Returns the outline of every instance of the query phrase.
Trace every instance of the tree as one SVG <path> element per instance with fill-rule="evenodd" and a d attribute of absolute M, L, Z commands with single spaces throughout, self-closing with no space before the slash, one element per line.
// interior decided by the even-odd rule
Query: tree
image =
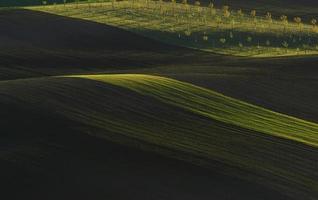
<path fill-rule="evenodd" d="M 234 37 L 234 35 L 232 31 L 231 30 L 229 36 L 232 40 Z"/>
<path fill-rule="evenodd" d="M 251 17 L 254 18 L 255 18 L 257 13 L 256 10 L 252 10 L 250 13 Z"/>
<path fill-rule="evenodd" d="M 269 27 L 270 28 L 273 21 L 272 18 L 272 14 L 269 12 L 267 12 L 265 16 L 266 20 L 268 21 Z"/>
<path fill-rule="evenodd" d="M 313 31 L 316 31 L 317 27 L 317 20 L 316 19 L 313 19 L 312 18 L 311 23 L 313 27 Z"/>
<path fill-rule="evenodd" d="M 233 30 L 235 26 L 236 22 L 234 18 L 232 18 L 231 23 L 231 29 Z"/>
<path fill-rule="evenodd" d="M 288 17 L 286 15 L 282 15 L 280 18 L 281 22 L 282 21 L 284 28 L 284 32 L 286 32 L 288 24 Z"/>
<path fill-rule="evenodd" d="M 225 7 L 224 5 L 222 9 L 223 13 L 223 15 L 227 20 L 229 18 L 231 14 L 229 10 L 229 6 L 225 5 Z"/>
<path fill-rule="evenodd" d="M 237 14 L 241 19 L 244 15 L 244 11 L 243 13 L 242 9 L 240 9 L 237 11 Z"/>
<path fill-rule="evenodd" d="M 240 47 L 238 48 L 243 48 L 244 46 L 242 42 L 239 42 L 238 46 Z"/>
<path fill-rule="evenodd" d="M 286 54 L 288 51 L 288 49 L 289 45 L 287 41 L 284 41 L 282 44 L 282 45 L 286 50 Z"/>
<path fill-rule="evenodd" d="M 248 36 L 247 38 L 247 42 L 251 43 L 253 39 L 251 36 Z"/>
<path fill-rule="evenodd" d="M 187 12 L 189 8 L 188 1 L 186 0 L 182 0 L 181 3 L 182 3 L 185 10 Z"/>
<path fill-rule="evenodd" d="M 185 35 L 189 37 L 190 35 L 191 37 L 191 32 L 189 28 L 184 32 L 185 34 Z"/>
<path fill-rule="evenodd" d="M 299 31 L 302 31 L 303 26 L 302 21 L 303 20 L 299 17 L 295 17 L 294 20 L 294 22 L 298 25 Z"/>
<path fill-rule="evenodd" d="M 219 40 L 222 45 L 224 45 L 226 43 L 226 39 L 224 38 L 220 38 Z"/>
<path fill-rule="evenodd" d="M 222 18 L 220 16 L 216 16 L 217 29 L 218 28 L 219 28 L 222 22 Z"/>
<path fill-rule="evenodd" d="M 201 4 L 199 0 L 196 0 L 194 3 L 195 6 L 197 6 L 197 10 L 200 15 L 201 12 L 201 7 L 200 6 Z"/>
<path fill-rule="evenodd" d="M 244 15 L 244 11 L 243 13 L 242 9 L 238 9 L 240 10 L 237 10 L 237 13 L 240 23 L 242 23 Z"/>
<path fill-rule="evenodd" d="M 196 6 L 200 6 L 201 4 L 199 0 L 196 0 L 194 4 Z"/>
<path fill-rule="evenodd" d="M 210 15 L 215 15 L 216 13 L 213 2 L 212 1 L 208 4 L 210 5 L 208 6 L 210 11 Z"/>
<path fill-rule="evenodd" d="M 203 39 L 204 41 L 208 41 L 208 37 L 206 33 L 207 32 L 204 32 Z"/>
<path fill-rule="evenodd" d="M 224 13 L 227 11 L 229 11 L 229 6 L 225 5 L 222 7 L 223 14 Z"/>
<path fill-rule="evenodd" d="M 257 14 L 256 10 L 252 10 L 250 13 L 251 16 L 253 20 L 254 24 L 254 28 L 256 29 L 257 22 L 256 15 Z"/>
<path fill-rule="evenodd" d="M 312 25 L 315 26 L 317 25 L 317 20 L 316 19 L 312 19 L 311 22 Z"/>

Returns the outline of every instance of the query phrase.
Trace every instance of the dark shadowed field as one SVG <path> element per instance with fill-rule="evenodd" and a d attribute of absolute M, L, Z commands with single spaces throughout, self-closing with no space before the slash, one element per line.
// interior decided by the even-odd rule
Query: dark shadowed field
<path fill-rule="evenodd" d="M 211 199 L 211 197 L 219 199 L 290 199 L 274 191 L 251 183 L 226 176 L 210 170 L 199 167 L 180 161 L 165 158 L 158 155 L 115 144 L 84 134 L 79 134 L 77 130 L 71 128 L 80 126 L 66 119 L 46 115 L 35 110 L 24 110 L 15 106 L 13 107 L 1 104 L 1 119 L 7 119 L 1 122 L 1 127 L 5 134 L 1 141 L 1 177 L 2 197 L 9 199 L 74 199 L 172 199 Z M 89 129 L 89 127 L 81 127 L 81 129 Z"/>

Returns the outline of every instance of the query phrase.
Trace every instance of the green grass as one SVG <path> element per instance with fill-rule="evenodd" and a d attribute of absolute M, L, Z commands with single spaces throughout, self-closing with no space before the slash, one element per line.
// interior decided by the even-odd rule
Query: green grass
<path fill-rule="evenodd" d="M 269 110 L 246 103 L 194 85 L 162 77 L 146 75 L 128 75 L 101 75 L 79 76 L 79 77 L 91 79 L 113 84 L 133 90 L 142 94 L 151 96 L 170 104 L 174 105 L 207 117 L 230 124 L 272 135 L 293 140 L 317 147 L 318 147 L 318 124 L 312 123 L 285 115 L 269 111 Z"/>
<path fill-rule="evenodd" d="M 287 195 L 300 197 L 304 199 L 314 199 L 318 193 L 317 174 L 315 164 L 317 160 L 317 135 L 318 125 L 257 107 L 232 98 L 227 97 L 213 91 L 175 80 L 156 76 L 129 74 L 131 75 L 91 75 L 41 78 L 1 81 L 0 86 L 0 94 L 6 97 L 0 101 L 1 105 L 6 105 L 9 98 L 11 104 L 16 103 L 15 108 L 30 108 L 48 114 L 50 113 L 73 122 L 68 126 L 73 126 L 80 133 L 89 134 L 127 145 L 133 145 L 148 151 L 154 151 L 164 155 L 181 159 L 197 164 L 213 168 L 215 161 L 226 164 L 228 168 L 218 170 L 229 175 L 238 177 L 273 188 Z M 21 115 L 17 112 L 11 115 Z"/>
<path fill-rule="evenodd" d="M 210 8 L 187 5 L 150 1 L 146 2 L 142 1 L 121 1 L 115 2 L 113 7 L 112 2 L 104 3 L 69 4 L 66 6 L 51 6 L 29 7 L 28 9 L 43 11 L 64 16 L 84 19 L 119 27 L 166 43 L 193 48 L 215 53 L 226 54 L 241 56 L 264 57 L 282 56 L 305 55 L 317 54 L 318 50 L 318 45 L 317 28 L 313 29 L 310 25 L 306 24 L 301 27 L 291 22 L 285 27 L 284 23 L 273 17 L 273 22 L 269 23 L 263 16 L 256 16 L 256 24 L 247 12 L 243 17 L 238 16 L 234 10 L 229 18 L 224 17 L 221 9 L 213 9 L 212 14 Z"/>

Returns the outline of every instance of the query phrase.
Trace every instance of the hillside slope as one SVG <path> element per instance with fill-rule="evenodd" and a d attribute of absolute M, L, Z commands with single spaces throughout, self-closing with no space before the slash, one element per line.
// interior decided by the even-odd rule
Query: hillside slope
<path fill-rule="evenodd" d="M 79 73 L 87 73 L 106 72 L 156 66 L 160 63 L 167 63 L 167 60 L 175 59 L 179 55 L 185 55 L 190 54 L 190 58 L 181 59 L 181 58 L 176 59 L 184 63 L 194 63 L 191 60 L 193 52 L 182 48 L 163 44 L 129 32 L 113 27 L 83 20 L 79 20 L 38 12 L 20 9 L 15 10 L 0 10 L 0 19 L 3 29 L 0 34 L 0 79 L 11 79 L 35 76 L 52 75 L 59 75 Z"/>
<path fill-rule="evenodd" d="M 10 102 L 5 103 L 5 97 L 1 94 L 0 109 L 1 126 L 0 155 L 0 184 L 2 188 L 1 197 L 11 199 L 31 199 L 35 200 L 46 199 L 50 200 L 75 198 L 81 200 L 93 199 L 100 200 L 107 198 L 120 200 L 135 199 L 173 200 L 177 199 L 194 200 L 198 198 L 205 200 L 209 200 L 212 196 L 220 200 L 245 198 L 252 200 L 256 198 L 261 200 L 274 199 L 284 200 L 290 199 L 280 193 L 263 187 L 257 184 L 240 180 L 220 174 L 217 170 L 209 170 L 179 161 L 159 156 L 153 153 L 148 153 L 137 149 L 115 144 L 87 134 L 87 132 L 101 131 L 58 115 L 53 111 L 49 111 L 41 106 L 31 106 L 20 101 L 16 102 L 16 98 L 10 98 Z M 106 95 L 109 102 L 115 102 L 122 98 L 121 94 L 137 96 L 119 88 L 113 88 L 118 95 L 114 95 L 109 85 L 106 90 L 101 84 L 97 84 L 100 89 L 96 88 L 96 83 L 80 80 L 73 80 L 75 85 L 87 86 L 96 90 L 98 95 Z M 163 109 L 168 116 L 167 109 L 175 109 L 148 98 L 137 98 L 158 106 L 149 106 L 158 109 Z M 89 100 L 79 94 L 82 99 Z M 44 95 L 42 90 L 40 97 Z M 135 103 L 130 99 L 130 103 Z"/>
<path fill-rule="evenodd" d="M 280 17 L 283 13 L 278 14 L 278 16 L 270 15 L 270 22 L 265 16 L 264 12 L 256 12 L 255 17 L 251 17 L 250 11 L 244 11 L 245 14 L 239 14 L 234 10 L 228 10 L 229 16 L 224 18 L 221 8 L 213 9 L 206 6 L 198 7 L 191 4 L 177 4 L 166 2 L 159 3 L 155 1 L 144 2 L 139 1 L 135 4 L 131 1 L 119 1 L 113 6 L 112 2 L 104 3 L 88 3 L 61 5 L 26 7 L 26 9 L 45 12 L 58 15 L 79 19 L 83 19 L 113 26 L 136 33 L 161 42 L 214 53 L 219 54 L 249 57 L 272 57 L 306 55 L 317 55 L 317 33 L 316 26 L 310 25 L 312 19 L 302 20 L 301 26 L 294 22 L 294 17 L 290 15 L 286 16 L 286 22 L 281 20 Z"/>
<path fill-rule="evenodd" d="M 318 135 L 317 137 L 318 128 L 317 124 L 311 123 L 301 120 L 276 113 L 227 97 L 215 92 L 186 83 L 156 76 L 129 74 L 124 75 L 105 75 L 75 76 L 104 82 L 128 88 L 142 94 L 152 96 L 167 103 L 171 104 L 216 120 L 264 133 L 293 140 L 304 143 L 318 148 Z"/>
<path fill-rule="evenodd" d="M 0 33 L 0 79 L 3 80 L 20 78 L 37 77 L 48 75 L 56 75 L 100 73 L 141 73 L 162 75 L 193 83 L 260 106 L 308 120 L 318 122 L 317 114 L 318 110 L 316 103 L 318 98 L 314 88 L 318 87 L 317 75 L 318 71 L 316 65 L 318 57 L 303 57 L 264 59 L 245 59 L 227 56 L 222 56 L 161 44 L 125 31 L 105 25 L 87 21 L 62 17 L 45 13 L 26 10 L 0 10 L 0 19 L 4 29 Z"/>
<path fill-rule="evenodd" d="M 318 125 L 274 113 L 246 104 L 233 101 L 238 104 L 227 103 L 227 97 L 184 83 L 162 78 L 149 76 L 115 76 L 105 75 L 107 76 L 85 76 L 91 80 L 80 79 L 73 77 L 48 78 L 8 81 L 0 82 L 0 94 L 6 98 L 1 98 L 1 104 L 6 107 L 10 105 L 17 108 L 30 108 L 46 113 L 51 113 L 65 119 L 77 122 L 72 124 L 79 133 L 91 134 L 95 136 L 153 151 L 219 170 L 226 174 L 239 177 L 277 190 L 286 195 L 300 197 L 304 199 L 315 199 L 317 195 L 317 169 L 314 163 L 317 162 L 317 148 L 311 146 L 317 145 L 316 138 L 316 130 Z M 233 114 L 245 111 L 247 118 L 242 118 L 242 123 L 232 123 L 235 119 L 227 118 L 231 121 L 216 116 L 227 116 L 226 111 Z M 248 116 L 257 116 L 248 107 L 253 108 L 266 123 L 261 128 L 257 124 L 257 118 L 248 118 Z M 20 137 L 10 134 L 9 129 L 5 129 L 9 139 Z M 281 139 L 282 135 L 292 140 Z M 22 133 L 14 130 L 13 132 L 19 135 Z M 183 100 L 182 95 L 190 97 Z M 274 122 L 270 117 L 277 117 Z M 225 165 L 221 167 L 216 162 Z M 10 155 L 8 160 L 13 159 Z M 215 98 L 210 99 L 214 94 Z M 160 90 L 155 89 L 160 86 Z"/>

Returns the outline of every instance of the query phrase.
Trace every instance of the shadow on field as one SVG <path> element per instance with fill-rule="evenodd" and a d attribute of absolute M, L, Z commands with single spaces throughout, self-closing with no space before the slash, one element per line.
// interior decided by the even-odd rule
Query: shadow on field
<path fill-rule="evenodd" d="M 195 51 L 179 47 L 168 45 L 113 27 L 89 21 L 64 17 L 46 13 L 20 9 L 0 10 L 0 22 L 1 26 L 0 39 L 0 79 L 12 79 L 33 76 L 64 74 L 76 73 L 103 72 L 107 71 L 129 69 L 150 67 L 171 62 L 171 60 L 176 63 L 194 63 L 197 55 L 193 55 Z"/>
<path fill-rule="evenodd" d="M 203 199 L 211 199 L 211 197 L 219 199 L 287 199 L 274 192 L 253 184 L 228 177 L 183 162 L 165 158 L 153 154 L 114 144 L 86 135 L 79 134 L 74 130 L 68 128 L 71 122 L 38 113 L 33 111 L 20 109 L 16 107 L 5 106 L 1 105 L 1 119 L 6 116 L 5 126 L 1 126 L 3 132 L 11 133 L 9 137 L 1 137 L 1 173 L 2 197 L 7 196 L 7 199 L 74 199 L 167 199 Z M 19 134 L 15 138 L 11 135 Z M 6 160 L 9 156 L 10 160 Z"/>

